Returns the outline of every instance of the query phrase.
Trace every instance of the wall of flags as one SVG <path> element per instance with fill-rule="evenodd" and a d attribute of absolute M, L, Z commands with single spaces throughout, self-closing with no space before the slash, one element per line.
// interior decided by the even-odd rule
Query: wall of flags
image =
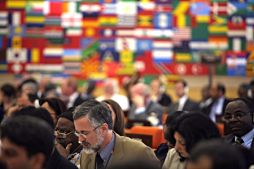
<path fill-rule="evenodd" d="M 100 78 L 111 76 L 129 75 L 138 70 L 144 74 L 150 75 L 165 74 L 194 75 L 208 75 L 208 66 L 201 61 L 203 56 L 217 57 L 220 63 L 216 65 L 216 74 L 231 76 L 254 76 L 254 0 L 5 0 L 0 2 L 0 73 L 7 73 L 20 74 L 24 73 L 67 74 L 79 76 L 86 78 Z"/>

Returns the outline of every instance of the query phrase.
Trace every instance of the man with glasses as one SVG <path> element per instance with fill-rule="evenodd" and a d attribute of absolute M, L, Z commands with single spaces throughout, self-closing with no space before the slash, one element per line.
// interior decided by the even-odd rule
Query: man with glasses
<path fill-rule="evenodd" d="M 79 137 L 79 141 L 83 146 L 83 151 L 81 155 L 80 162 L 80 169 L 104 169 L 108 168 L 112 169 L 135 168 L 150 168 L 154 169 L 159 167 L 159 162 L 151 148 L 148 147 L 142 143 L 131 139 L 126 137 L 120 136 L 112 131 L 112 117 L 110 111 L 105 104 L 91 99 L 86 101 L 76 108 L 74 112 L 74 123 L 76 131 L 76 135 Z"/>
<path fill-rule="evenodd" d="M 57 122 L 55 129 L 56 145 L 55 145 L 58 151 L 62 156 L 66 158 L 73 163 L 76 164 L 78 163 L 80 155 L 80 152 L 82 148 L 82 145 L 78 143 L 78 138 L 75 134 L 75 130 L 73 116 L 72 112 L 73 112 L 75 108 L 73 107 L 71 107 L 65 112 L 61 114 Z"/>
<path fill-rule="evenodd" d="M 228 103 L 225 110 L 224 117 L 223 119 L 230 132 L 231 133 L 226 136 L 225 135 L 225 140 L 233 144 L 238 144 L 243 146 L 249 149 L 253 149 L 254 151 L 254 141 L 253 139 L 254 135 L 253 118 L 254 108 L 254 104 L 251 99 L 245 98 L 237 98 Z"/>

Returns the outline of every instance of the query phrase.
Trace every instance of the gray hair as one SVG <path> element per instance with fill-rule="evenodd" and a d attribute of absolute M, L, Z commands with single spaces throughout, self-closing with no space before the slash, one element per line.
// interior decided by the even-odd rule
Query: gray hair
<path fill-rule="evenodd" d="M 95 127 L 104 123 L 107 123 L 109 127 L 109 129 L 112 129 L 113 127 L 111 112 L 105 103 L 102 103 L 97 101 L 93 99 L 88 99 L 90 100 L 87 100 L 77 107 L 76 108 L 73 113 L 73 119 L 76 120 L 82 117 L 87 116 L 89 121 L 90 121 L 92 126 Z"/>

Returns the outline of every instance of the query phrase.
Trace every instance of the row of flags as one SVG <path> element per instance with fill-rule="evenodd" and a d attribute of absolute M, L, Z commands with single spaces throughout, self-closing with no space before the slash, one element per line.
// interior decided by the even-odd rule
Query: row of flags
<path fill-rule="evenodd" d="M 170 74 L 203 75 L 208 74 L 208 65 L 202 64 L 202 56 L 207 55 L 219 58 L 220 62 L 216 69 L 218 74 L 233 76 L 254 76 L 254 0 L 201 0 L 197 1 L 175 0 L 77 0 L 7 0 L 0 2 L 0 72 L 19 73 L 35 72 L 46 73 L 59 73 L 81 75 L 87 77 L 91 75 L 99 77 L 127 74 L 131 74 L 137 69 L 145 74 L 155 74 L 166 73 Z"/>

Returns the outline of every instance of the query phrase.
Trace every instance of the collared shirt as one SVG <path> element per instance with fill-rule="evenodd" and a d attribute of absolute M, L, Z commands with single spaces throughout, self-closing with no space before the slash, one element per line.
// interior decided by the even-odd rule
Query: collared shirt
<path fill-rule="evenodd" d="M 100 155 L 103 160 L 103 164 L 105 168 L 108 164 L 112 155 L 113 150 L 115 145 L 114 146 L 115 140 L 115 135 L 113 132 L 112 138 L 108 145 L 106 145 L 106 147 L 99 152 Z"/>
<path fill-rule="evenodd" d="M 254 137 L 254 129 L 252 129 L 252 130 L 243 136 L 241 137 L 244 142 L 245 143 L 242 143 L 243 146 L 249 149 L 251 148 L 252 141 Z"/>
<path fill-rule="evenodd" d="M 216 115 L 220 115 L 224 112 L 222 112 L 223 110 L 223 106 L 225 98 L 224 97 L 220 97 L 212 106 L 210 114 L 210 119 L 215 122 L 216 122 Z"/>
<path fill-rule="evenodd" d="M 187 95 L 182 96 L 179 100 L 179 102 L 178 109 L 176 110 L 182 111 L 185 103 L 186 103 L 187 99 L 188 99 Z"/>
<path fill-rule="evenodd" d="M 67 107 L 69 108 L 73 106 L 76 99 L 79 95 L 79 93 L 77 92 L 75 92 L 69 97 L 69 101 Z"/>

